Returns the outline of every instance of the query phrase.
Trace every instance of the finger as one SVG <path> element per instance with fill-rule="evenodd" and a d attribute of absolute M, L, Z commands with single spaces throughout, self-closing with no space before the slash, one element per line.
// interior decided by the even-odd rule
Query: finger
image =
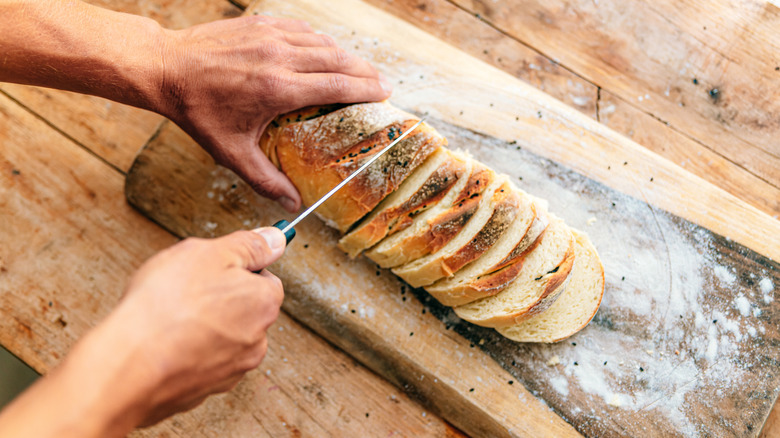
<path fill-rule="evenodd" d="M 335 40 L 331 37 L 327 35 L 307 32 L 285 32 L 282 36 L 285 42 L 286 42 L 292 46 L 299 47 L 337 47 Z"/>
<path fill-rule="evenodd" d="M 252 147 L 247 156 L 239 160 L 231 160 L 230 167 L 237 173 L 258 193 L 263 196 L 276 201 L 289 212 L 294 213 L 300 209 L 302 200 L 299 193 L 288 177 L 276 168 L 258 147 Z"/>
<path fill-rule="evenodd" d="M 278 311 L 282 304 L 284 297 L 284 290 L 280 279 L 268 270 L 264 270 L 259 274 L 266 281 L 266 286 L 264 289 L 264 296 L 270 304 L 270 308 L 276 309 L 277 311 L 273 318 L 269 318 L 268 326 L 273 323 L 278 315 Z M 267 325 L 264 329 L 267 329 Z"/>
<path fill-rule="evenodd" d="M 380 75 L 375 68 L 368 62 L 338 47 L 329 47 L 327 48 L 300 48 L 295 52 L 294 65 L 295 70 L 300 73 L 340 73 L 355 77 L 378 79 Z"/>
<path fill-rule="evenodd" d="M 258 271 L 266 267 L 275 261 L 284 253 L 286 242 L 284 234 L 276 228 L 269 227 L 251 231 L 238 231 L 213 240 L 211 244 L 215 245 L 227 255 L 226 260 L 227 267 L 237 267 L 251 271 Z"/>
<path fill-rule="evenodd" d="M 295 102 L 302 107 L 312 105 L 319 105 L 327 103 L 352 103 L 378 101 L 386 99 L 391 95 L 392 87 L 383 75 L 378 78 L 359 78 L 337 73 L 299 73 L 297 79 L 300 86 L 296 89 Z"/>
<path fill-rule="evenodd" d="M 267 352 L 268 341 L 266 336 L 263 336 L 261 340 L 234 359 L 235 367 L 234 375 L 239 377 L 256 368 L 261 364 Z"/>
<path fill-rule="evenodd" d="M 279 29 L 291 32 L 312 32 L 313 30 L 308 22 L 301 20 L 277 17 L 273 17 L 261 15 L 256 15 L 257 21 L 263 24 L 270 25 Z"/>

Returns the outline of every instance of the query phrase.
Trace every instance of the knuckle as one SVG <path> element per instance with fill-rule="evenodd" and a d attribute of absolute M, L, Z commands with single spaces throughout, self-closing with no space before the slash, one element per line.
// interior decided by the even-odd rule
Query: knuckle
<path fill-rule="evenodd" d="M 262 362 L 267 352 L 267 342 L 264 336 L 263 339 L 253 344 L 238 362 L 238 371 L 242 374 L 257 368 Z"/>
<path fill-rule="evenodd" d="M 289 46 L 274 38 L 265 38 L 257 43 L 257 50 L 261 57 L 273 59 L 282 58 L 286 57 L 289 47 Z"/>
<path fill-rule="evenodd" d="M 352 61 L 352 57 L 348 52 L 343 49 L 339 48 L 333 48 L 333 57 L 335 65 L 338 69 L 343 69 L 349 67 Z"/>
<path fill-rule="evenodd" d="M 307 21 L 298 19 L 290 19 L 290 22 L 294 24 L 301 29 L 310 30 L 312 29 L 310 25 Z"/>
<path fill-rule="evenodd" d="M 334 47 L 338 46 L 334 38 L 328 35 L 327 35 L 321 34 L 323 35 L 319 35 L 320 41 L 321 39 L 321 44 L 326 47 Z"/>
<path fill-rule="evenodd" d="M 342 75 L 336 74 L 332 74 L 328 76 L 326 84 L 327 89 L 337 94 L 340 94 L 346 91 L 348 85 L 346 79 Z"/>
<path fill-rule="evenodd" d="M 177 245 L 181 250 L 186 251 L 191 251 L 196 249 L 202 246 L 205 241 L 204 239 L 193 237 L 188 237 L 183 240 Z"/>

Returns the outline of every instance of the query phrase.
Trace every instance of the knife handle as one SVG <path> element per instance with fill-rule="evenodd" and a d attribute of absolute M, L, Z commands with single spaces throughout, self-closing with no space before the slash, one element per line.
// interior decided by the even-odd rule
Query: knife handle
<path fill-rule="evenodd" d="M 272 226 L 284 232 L 287 246 L 291 242 L 296 235 L 296 232 L 294 228 L 290 228 L 285 233 L 284 230 L 290 223 L 286 220 L 281 220 L 277 222 Z"/>

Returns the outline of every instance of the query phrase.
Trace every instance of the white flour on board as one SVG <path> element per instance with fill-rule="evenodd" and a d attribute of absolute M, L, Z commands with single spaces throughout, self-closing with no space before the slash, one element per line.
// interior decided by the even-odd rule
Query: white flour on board
<path fill-rule="evenodd" d="M 531 369 L 534 376 L 546 382 L 537 385 L 537 393 L 544 398 L 548 387 L 568 403 L 566 415 L 585 416 L 591 421 L 614 421 L 622 417 L 621 424 L 629 424 L 632 416 L 653 411 L 663 416 L 681 435 L 694 436 L 701 433 L 699 421 L 689 409 L 693 397 L 722 397 L 732 390 L 759 385 L 756 376 L 749 373 L 752 344 L 757 335 L 766 331 L 758 306 L 771 301 L 774 287 L 769 278 L 756 281 L 752 288 L 740 287 L 736 268 L 724 264 L 712 249 L 714 242 L 707 231 L 658 212 L 643 202 L 624 196 L 616 196 L 605 190 L 593 194 L 593 184 L 578 175 L 551 168 L 547 161 L 518 151 L 520 147 L 455 128 L 436 126 L 450 141 L 450 147 L 464 147 L 476 158 L 498 171 L 511 175 L 515 183 L 528 192 L 549 200 L 551 211 L 590 235 L 605 264 L 607 286 L 602 306 L 594 323 L 579 334 L 559 344 L 529 346 L 512 359 Z M 710 295 L 716 287 L 728 292 L 718 299 Z M 637 226 L 642 219 L 652 226 Z M 580 191 L 590 191 L 591 196 L 581 196 Z"/>

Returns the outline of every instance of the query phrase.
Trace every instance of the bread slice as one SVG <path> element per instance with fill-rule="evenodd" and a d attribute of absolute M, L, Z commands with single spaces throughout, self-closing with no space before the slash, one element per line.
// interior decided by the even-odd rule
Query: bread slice
<path fill-rule="evenodd" d="M 521 342 L 539 342 L 550 343 L 559 341 L 572 335 L 584 328 L 595 315 L 600 305 L 604 291 L 605 283 L 603 266 L 596 250 L 586 235 L 576 230 L 572 230 L 576 240 L 574 249 L 575 259 L 568 283 L 563 293 L 547 310 L 518 324 L 496 329 L 504 336 L 510 339 Z"/>
<path fill-rule="evenodd" d="M 461 306 L 453 307 L 459 317 L 475 324 L 488 327 L 502 327 L 516 324 L 549 308 L 563 290 L 562 286 L 570 273 L 574 259 L 574 240 L 570 229 L 557 217 L 551 215 L 550 223 L 538 245 L 525 256 L 521 269 L 515 280 L 497 294 Z"/>
<path fill-rule="evenodd" d="M 439 279 L 451 276 L 461 268 L 476 259 L 491 247 L 497 241 L 519 213 L 520 198 L 512 189 L 507 177 L 501 176 L 487 188 L 476 213 L 456 236 L 439 250 L 402 266 L 395 268 L 393 272 L 415 288 L 428 285 Z"/>
<path fill-rule="evenodd" d="M 425 288 L 429 293 L 444 305 L 451 306 L 463 305 L 481 298 L 494 295 L 514 280 L 522 267 L 522 258 L 540 238 L 549 223 L 548 215 L 545 209 L 534 202 L 532 197 L 517 188 L 516 190 L 521 202 L 519 210 L 521 212 L 496 244 L 476 261 L 466 267 L 450 278 L 440 280 Z M 504 269 L 514 264 L 511 269 Z"/>
<path fill-rule="evenodd" d="M 311 120 L 286 125 L 277 137 L 276 152 L 281 169 L 295 185 L 301 194 L 304 204 L 311 205 L 399 135 L 409 129 L 418 121 L 417 117 L 398 109 L 384 102 L 352 105 Z M 423 123 L 394 147 L 317 209 L 316 213 L 327 223 L 343 233 L 354 223 L 374 208 L 389 194 L 395 190 L 411 172 L 439 147 L 446 144 L 446 140 L 427 124 Z"/>
<path fill-rule="evenodd" d="M 371 247 L 388 235 L 404 230 L 411 225 L 416 216 L 433 207 L 446 196 L 449 191 L 465 174 L 467 166 L 464 157 L 455 155 L 445 148 L 439 148 L 401 184 L 398 189 L 387 197 L 351 231 L 339 240 L 339 248 L 354 258 L 367 248 Z"/>
<path fill-rule="evenodd" d="M 450 194 L 433 208 L 420 215 L 407 229 L 386 238 L 364 254 L 383 268 L 396 267 L 437 251 L 444 246 L 463 229 L 478 209 L 484 190 L 496 179 L 496 174 L 488 168 L 475 161 L 468 159 L 470 171 L 468 178 L 463 178 L 463 184 L 459 183 L 451 190 Z"/>

